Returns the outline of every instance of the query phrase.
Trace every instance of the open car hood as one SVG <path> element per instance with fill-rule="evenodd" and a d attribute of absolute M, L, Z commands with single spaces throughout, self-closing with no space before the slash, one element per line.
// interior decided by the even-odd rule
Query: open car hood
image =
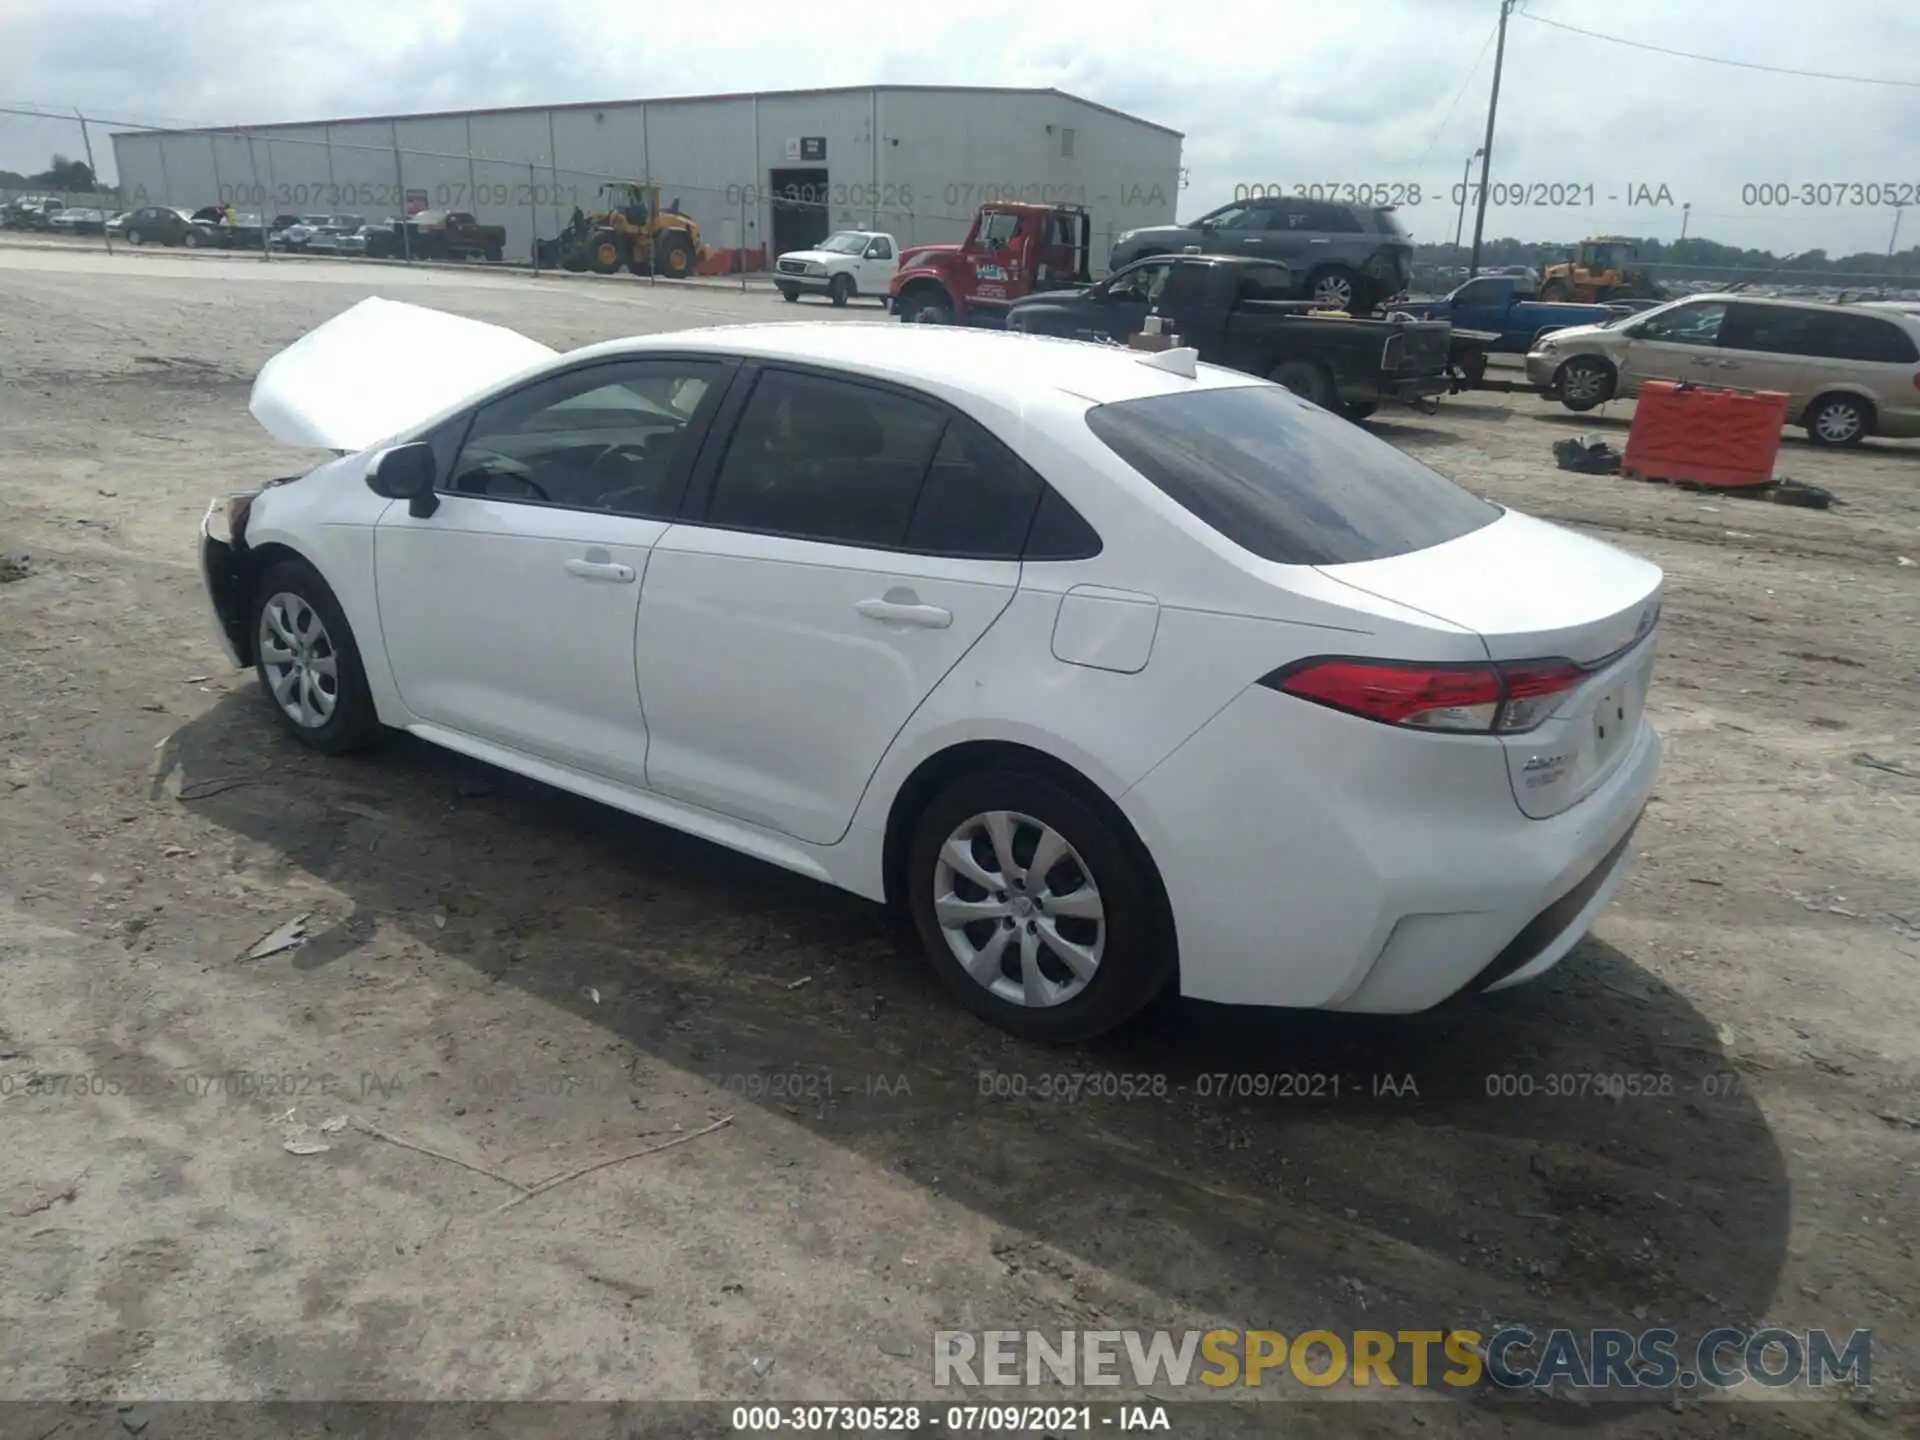
<path fill-rule="evenodd" d="M 375 297 L 366 299 L 309 332 L 266 362 L 252 386 L 249 410 L 270 434 L 288 445 L 354 452 L 369 448 L 497 384 L 551 362 L 559 353 L 512 330 L 440 311 Z"/>

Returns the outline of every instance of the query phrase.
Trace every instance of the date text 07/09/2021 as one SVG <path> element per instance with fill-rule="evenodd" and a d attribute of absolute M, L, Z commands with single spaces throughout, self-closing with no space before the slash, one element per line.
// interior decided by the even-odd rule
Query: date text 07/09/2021
<path fill-rule="evenodd" d="M 1426 204 L 1478 204 L 1484 188 L 1488 204 L 1494 207 L 1587 208 L 1603 203 L 1623 203 L 1631 207 L 1680 207 L 1671 185 L 1665 182 L 1600 182 L 1571 180 L 1494 182 L 1488 185 L 1456 181 L 1451 186 L 1413 181 L 1260 181 L 1235 183 L 1232 201 L 1291 198 L 1392 208 L 1417 207 Z"/>

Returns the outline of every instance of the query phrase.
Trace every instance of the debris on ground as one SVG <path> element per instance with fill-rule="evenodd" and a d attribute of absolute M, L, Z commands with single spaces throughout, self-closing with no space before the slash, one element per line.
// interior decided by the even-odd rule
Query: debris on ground
<path fill-rule="evenodd" d="M 0 584 L 15 582 L 27 578 L 30 572 L 30 557 L 25 554 L 0 555 Z"/>
<path fill-rule="evenodd" d="M 1551 450 L 1560 469 L 1587 474 L 1619 474 L 1623 457 L 1599 434 L 1587 434 L 1555 442 Z"/>
<path fill-rule="evenodd" d="M 16 1218 L 22 1218 L 49 1210 L 59 1203 L 71 1203 L 76 1200 L 80 1184 L 87 1172 L 83 1171 L 70 1180 L 44 1188 L 32 1199 L 12 1209 L 9 1213 Z"/>
<path fill-rule="evenodd" d="M 264 936 L 238 958 L 246 960 L 261 959 L 299 946 L 307 940 L 306 925 L 311 913 L 303 913 L 288 920 Z"/>
<path fill-rule="evenodd" d="M 897 1334 L 889 1334 L 878 1340 L 878 1347 L 881 1352 L 888 1355 L 903 1358 L 911 1357 L 914 1352 L 914 1346 L 911 1340 Z"/>
<path fill-rule="evenodd" d="M 776 1360 L 772 1357 L 754 1357 L 751 1362 L 751 1369 L 756 1376 L 763 1378 L 773 1370 Z"/>
<path fill-rule="evenodd" d="M 1920 779 L 1920 770 L 1912 769 L 1890 760 L 1864 752 L 1853 756 L 1853 763 L 1907 778 Z"/>

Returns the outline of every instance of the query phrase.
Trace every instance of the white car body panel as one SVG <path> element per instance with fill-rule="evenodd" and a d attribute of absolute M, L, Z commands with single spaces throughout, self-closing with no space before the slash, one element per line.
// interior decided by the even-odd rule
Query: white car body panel
<path fill-rule="evenodd" d="M 1276 564 L 1239 548 L 1120 460 L 1084 423 L 1091 404 L 1266 383 L 1207 365 L 1187 379 L 1113 348 L 927 326 L 754 325 L 616 340 L 541 361 L 525 346 L 476 341 L 461 394 L 442 378 L 395 398 L 338 380 L 357 341 L 381 352 L 403 333 L 431 375 L 474 338 L 467 322 L 422 321 L 384 303 L 287 366 L 272 361 L 256 389 L 255 414 L 305 443 L 399 443 L 544 370 L 625 355 L 710 353 L 807 363 L 911 386 L 972 416 L 1020 454 L 1101 536 L 1099 555 L 1074 561 L 960 561 L 443 493 L 436 513 L 418 518 L 363 483 L 378 451 L 365 449 L 255 498 L 244 538 L 301 553 L 327 578 L 353 627 L 382 722 L 869 897 L 888 896 L 883 860 L 896 798 L 922 764 L 957 745 L 987 741 L 1030 747 L 1075 770 L 1124 815 L 1156 864 L 1175 919 L 1183 994 L 1236 1003 L 1401 1011 L 1433 1005 L 1471 982 L 1550 905 L 1554 930 L 1501 985 L 1543 973 L 1578 940 L 1626 873 L 1628 837 L 1652 788 L 1661 742 L 1635 709 L 1612 746 L 1569 765 L 1570 783 L 1528 810 L 1517 755 L 1591 726 L 1627 671 L 1645 694 L 1643 609 L 1659 602 L 1659 569 L 1603 544 L 1510 512 L 1458 540 L 1382 561 L 1320 567 Z M 1607 654 L 1643 642 L 1570 696 L 1546 728 L 1524 740 L 1392 728 L 1259 685 L 1274 670 L 1316 654 L 1457 664 Z"/>

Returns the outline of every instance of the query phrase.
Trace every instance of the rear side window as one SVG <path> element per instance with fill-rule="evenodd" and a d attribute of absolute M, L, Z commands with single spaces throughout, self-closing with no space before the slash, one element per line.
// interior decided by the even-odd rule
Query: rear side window
<path fill-rule="evenodd" d="M 921 553 L 978 558 L 1012 558 L 1020 556 L 1043 487 L 1037 475 L 975 422 L 958 415 L 948 424 L 926 476 L 907 533 L 906 548 Z"/>
<path fill-rule="evenodd" d="M 1376 560 L 1435 546 L 1486 526 L 1503 512 L 1387 443 L 1275 386 L 1246 386 L 1164 395 L 1097 406 L 1088 412 L 1088 426 L 1110 449 L 1183 507 L 1231 541 L 1261 558 L 1285 564 L 1328 565 Z"/>
<path fill-rule="evenodd" d="M 1868 315 L 1833 312 L 1808 312 L 1812 320 L 1810 341 L 1804 353 L 1823 358 L 1882 363 L 1911 363 L 1920 357 L 1910 336 L 1891 321 Z"/>
<path fill-rule="evenodd" d="M 1310 228 L 1330 233 L 1343 233 L 1354 234 L 1365 233 L 1365 228 L 1351 209 L 1343 205 L 1326 204 L 1313 207 L 1315 212 L 1310 223 Z"/>

